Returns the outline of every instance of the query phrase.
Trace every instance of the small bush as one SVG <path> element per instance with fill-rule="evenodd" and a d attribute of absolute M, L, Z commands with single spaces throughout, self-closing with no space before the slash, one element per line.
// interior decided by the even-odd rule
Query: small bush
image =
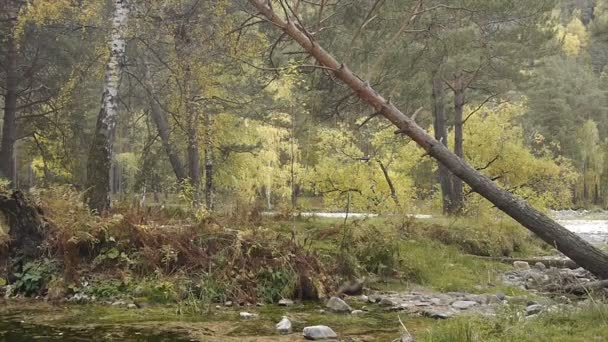
<path fill-rule="evenodd" d="M 25 295 L 42 294 L 46 289 L 46 287 L 53 275 L 57 270 L 57 266 L 55 262 L 49 259 L 45 259 L 25 263 L 20 271 L 14 274 L 15 280 L 14 285 L 16 290 L 25 294 Z"/>

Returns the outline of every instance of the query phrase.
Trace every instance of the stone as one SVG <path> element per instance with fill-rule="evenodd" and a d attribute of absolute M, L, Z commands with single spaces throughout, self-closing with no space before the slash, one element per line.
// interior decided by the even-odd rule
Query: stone
<path fill-rule="evenodd" d="M 394 306 L 397 304 L 392 299 L 388 298 L 382 298 L 379 302 L 380 305 L 389 306 Z"/>
<path fill-rule="evenodd" d="M 278 303 L 279 306 L 291 306 L 295 303 L 292 300 L 288 299 L 280 299 Z"/>
<path fill-rule="evenodd" d="M 303 328 L 303 335 L 305 339 L 312 340 L 320 340 L 333 339 L 337 339 L 337 335 L 330 327 L 322 325 L 315 326 L 311 326 Z"/>
<path fill-rule="evenodd" d="M 136 304 L 130 303 L 132 304 L 128 304 L 127 307 L 129 309 L 136 309 L 138 308 Z"/>
<path fill-rule="evenodd" d="M 502 302 L 498 295 L 489 295 L 485 298 L 487 299 L 486 302 L 488 304 L 501 304 Z"/>
<path fill-rule="evenodd" d="M 545 271 L 546 269 L 546 268 L 545 264 L 541 263 L 542 262 L 538 262 L 534 264 L 534 268 L 537 270 L 541 271 Z"/>
<path fill-rule="evenodd" d="M 466 310 L 478 305 L 480 304 L 478 302 L 472 301 L 459 300 L 454 302 L 450 305 L 454 308 L 460 310 Z"/>
<path fill-rule="evenodd" d="M 442 305 L 443 301 L 439 298 L 431 298 L 430 302 L 431 302 L 432 305 L 436 305 L 437 306 Z"/>
<path fill-rule="evenodd" d="M 530 269 L 530 266 L 528 262 L 524 261 L 514 261 L 513 264 L 514 268 L 521 270 Z"/>
<path fill-rule="evenodd" d="M 110 305 L 113 306 L 125 306 L 127 303 L 126 302 L 122 300 L 119 300 L 114 302 Z"/>
<path fill-rule="evenodd" d="M 369 297 L 365 295 L 361 295 L 360 299 L 362 300 L 360 301 L 367 302 L 368 302 L 369 298 Z"/>
<path fill-rule="evenodd" d="M 350 312 L 354 310 L 345 302 L 341 299 L 337 297 L 331 297 L 327 303 L 326 302 L 326 307 L 330 310 L 334 312 Z"/>
<path fill-rule="evenodd" d="M 439 319 L 446 319 L 450 317 L 451 316 L 449 313 L 440 311 L 428 310 L 426 310 L 422 312 L 422 316 L 423 315 L 430 318 Z"/>
<path fill-rule="evenodd" d="M 506 295 L 505 294 L 501 292 L 498 292 L 494 295 L 496 295 L 496 297 L 502 301 L 506 299 Z"/>
<path fill-rule="evenodd" d="M 259 315 L 247 312 L 240 312 L 239 315 L 241 318 L 246 319 L 251 319 L 258 316 Z"/>
<path fill-rule="evenodd" d="M 350 313 L 353 315 L 360 315 L 365 313 L 365 311 L 361 310 L 354 310 Z"/>
<path fill-rule="evenodd" d="M 382 299 L 382 297 L 377 295 L 372 295 L 368 296 L 368 302 L 371 303 L 379 303 Z"/>
<path fill-rule="evenodd" d="M 14 288 L 13 285 L 8 285 L 4 287 L 4 299 L 8 299 L 12 296 Z"/>
<path fill-rule="evenodd" d="M 538 304 L 533 304 L 526 307 L 526 316 L 530 316 L 538 314 L 544 310 L 544 308 L 542 305 Z"/>
<path fill-rule="evenodd" d="M 233 302 L 231 301 L 227 301 L 223 304 L 228 307 L 233 305 Z"/>
<path fill-rule="evenodd" d="M 279 334 L 290 334 L 292 331 L 292 325 L 291 321 L 286 317 L 288 316 L 282 316 L 282 319 L 275 325 L 276 329 Z"/>

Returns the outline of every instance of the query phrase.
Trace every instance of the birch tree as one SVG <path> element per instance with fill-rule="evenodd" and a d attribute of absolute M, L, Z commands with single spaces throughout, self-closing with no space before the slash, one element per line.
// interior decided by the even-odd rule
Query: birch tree
<path fill-rule="evenodd" d="M 127 0 L 115 0 L 111 35 L 109 43 L 110 54 L 106 67 L 103 94 L 102 92 L 101 108 L 98 115 L 96 127 L 88 159 L 87 168 L 86 196 L 90 207 L 101 214 L 107 211 L 110 207 L 111 202 L 110 183 L 110 173 L 113 155 L 113 145 L 118 113 L 118 94 L 121 73 L 124 62 L 126 47 L 125 34 L 126 34 L 129 9 Z"/>

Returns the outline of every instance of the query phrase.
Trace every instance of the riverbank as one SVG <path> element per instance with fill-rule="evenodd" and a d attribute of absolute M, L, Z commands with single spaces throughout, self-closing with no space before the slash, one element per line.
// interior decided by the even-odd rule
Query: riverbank
<path fill-rule="evenodd" d="M 486 220 L 400 217 L 344 218 L 271 218 L 251 214 L 241 220 L 191 216 L 188 212 L 169 212 L 160 208 L 120 208 L 110 216 L 98 218 L 90 214 L 77 200 L 46 193 L 37 200 L 48 222 L 43 231 L 37 256 L 26 260 L 12 259 L 12 272 L 0 278 L 0 294 L 6 298 L 0 311 L 5 325 L 0 331 L 30 336 L 40 329 L 64 336 L 92 332 L 102 341 L 105 335 L 121 334 L 145 341 L 186 340 L 290 341 L 300 339 L 304 326 L 320 324 L 330 326 L 343 341 L 385 341 L 397 338 L 404 332 L 399 319 L 419 341 L 453 341 L 440 337 L 463 333 L 489 340 L 501 340 L 501 335 L 513 337 L 512 328 L 524 331 L 540 322 L 561 328 L 560 321 L 569 321 L 573 332 L 592 323 L 605 328 L 603 292 L 574 296 L 559 293 L 559 286 L 594 280 L 579 270 L 540 269 L 533 264 L 523 268 L 478 257 L 525 257 L 554 255 L 555 251 L 506 218 Z M 332 295 L 344 299 L 352 310 L 342 314 L 333 313 L 324 305 Z M 284 315 L 293 323 L 292 335 L 280 336 L 274 328 Z M 591 306 L 601 318 L 583 316 L 578 309 L 581 302 Z M 546 294 L 545 289 L 557 284 L 557 293 Z M 284 299 L 292 300 L 293 305 L 277 306 Z M 494 333 L 492 325 L 504 327 Z"/>

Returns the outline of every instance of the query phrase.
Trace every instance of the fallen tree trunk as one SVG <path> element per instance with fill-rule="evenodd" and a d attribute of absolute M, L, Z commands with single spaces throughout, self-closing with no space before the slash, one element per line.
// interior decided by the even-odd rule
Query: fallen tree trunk
<path fill-rule="evenodd" d="M 267 19 L 295 41 L 317 60 L 321 68 L 327 70 L 351 88 L 357 96 L 366 102 L 398 128 L 398 132 L 409 136 L 431 156 L 440 162 L 455 175 L 464 181 L 476 192 L 483 196 L 501 210 L 577 263 L 601 279 L 608 279 L 608 255 L 604 253 L 581 238 L 531 206 L 525 201 L 508 192 L 451 152 L 441 143 L 436 140 L 389 101 L 385 99 L 372 88 L 369 83 L 362 80 L 349 70 L 347 66 L 340 63 L 313 40 L 312 35 L 301 26 L 296 24 L 290 17 L 284 19 L 275 14 L 268 1 L 264 0 L 248 0 Z"/>
<path fill-rule="evenodd" d="M 523 261 L 533 265 L 534 264 L 539 262 L 543 264 L 547 267 L 567 268 L 572 269 L 576 269 L 581 267 L 573 261 L 568 259 L 557 259 L 537 258 L 539 259 L 531 258 L 522 258 L 500 257 L 493 257 L 470 255 L 473 257 L 484 260 L 500 262 L 504 263 L 511 264 L 516 261 Z"/>
<path fill-rule="evenodd" d="M 551 290 L 558 291 L 573 294 L 582 295 L 594 290 L 600 290 L 604 288 L 608 288 L 608 280 L 601 280 L 599 281 L 595 281 L 583 283 L 572 285 L 559 289 L 559 288 Z"/>

